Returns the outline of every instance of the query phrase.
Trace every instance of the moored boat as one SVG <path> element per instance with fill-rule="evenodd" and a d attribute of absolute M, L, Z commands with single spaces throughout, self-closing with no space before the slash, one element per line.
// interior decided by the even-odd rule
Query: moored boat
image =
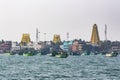
<path fill-rule="evenodd" d="M 8 52 L 10 53 L 6 53 L 4 54 L 11 55 L 16 55 L 14 53 Z"/>
<path fill-rule="evenodd" d="M 33 54 L 31 53 L 23 53 L 23 56 L 33 56 Z"/>
<path fill-rule="evenodd" d="M 115 57 L 119 54 L 116 52 L 110 52 L 112 53 L 108 53 L 104 56 L 111 57 Z"/>
<path fill-rule="evenodd" d="M 68 56 L 67 52 L 60 52 L 54 57 L 63 58 L 67 58 Z"/>
<path fill-rule="evenodd" d="M 5 54 L 9 55 L 13 55 L 10 53 L 5 53 Z"/>
<path fill-rule="evenodd" d="M 32 49 L 25 49 L 25 52 L 24 50 L 22 55 L 25 56 L 33 56 L 37 54 L 37 51 L 31 48 Z"/>

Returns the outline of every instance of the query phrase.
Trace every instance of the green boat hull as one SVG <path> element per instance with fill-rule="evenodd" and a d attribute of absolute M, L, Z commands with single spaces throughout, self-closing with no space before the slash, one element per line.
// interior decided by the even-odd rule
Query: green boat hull
<path fill-rule="evenodd" d="M 68 56 L 68 54 L 59 54 L 54 57 L 63 58 L 67 58 Z"/>
<path fill-rule="evenodd" d="M 4 54 L 11 55 L 11 53 L 10 53 L 6 53 Z"/>
<path fill-rule="evenodd" d="M 33 54 L 31 53 L 23 53 L 23 56 L 33 56 Z"/>
<path fill-rule="evenodd" d="M 16 54 L 10 53 L 6 53 L 5 54 L 10 55 L 14 55 Z"/>

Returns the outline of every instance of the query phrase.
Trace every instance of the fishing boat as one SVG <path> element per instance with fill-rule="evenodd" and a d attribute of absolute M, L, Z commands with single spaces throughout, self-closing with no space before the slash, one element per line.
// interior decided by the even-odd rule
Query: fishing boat
<path fill-rule="evenodd" d="M 24 53 L 23 51 L 23 56 L 33 56 L 37 54 L 37 51 L 31 48 L 32 49 L 25 49 Z"/>
<path fill-rule="evenodd" d="M 119 54 L 116 52 L 111 52 L 109 53 L 108 53 L 104 56 L 109 57 L 115 57 Z"/>
<path fill-rule="evenodd" d="M 48 53 L 49 56 L 54 57 L 59 54 L 58 53 L 57 51 L 52 51 L 49 55 Z"/>
<path fill-rule="evenodd" d="M 82 55 L 90 55 L 90 51 L 85 51 L 80 54 Z"/>
<path fill-rule="evenodd" d="M 8 52 L 4 54 L 11 55 L 16 55 L 16 53 L 15 53 L 11 51 L 12 52 Z"/>
<path fill-rule="evenodd" d="M 15 55 L 11 53 L 6 53 L 4 54 L 11 55 Z"/>
<path fill-rule="evenodd" d="M 54 57 L 63 58 L 67 58 L 68 56 L 67 52 L 60 52 Z"/>
<path fill-rule="evenodd" d="M 76 51 L 77 52 L 72 52 L 72 55 L 75 56 L 80 56 L 82 54 L 80 52 Z"/>
<path fill-rule="evenodd" d="M 29 52 L 27 53 L 23 53 L 23 56 L 33 56 L 33 53 Z"/>

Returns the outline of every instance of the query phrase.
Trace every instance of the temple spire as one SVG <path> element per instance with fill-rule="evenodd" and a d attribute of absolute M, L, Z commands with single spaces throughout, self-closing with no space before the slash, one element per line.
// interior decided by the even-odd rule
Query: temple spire
<path fill-rule="evenodd" d="M 22 37 L 20 45 L 21 44 L 22 45 L 26 45 L 31 42 L 30 35 L 28 34 L 23 34 Z"/>
<path fill-rule="evenodd" d="M 55 34 L 53 38 L 53 43 L 60 43 L 61 42 L 60 35 L 56 34 Z"/>
<path fill-rule="evenodd" d="M 94 23 L 93 28 L 91 38 L 91 44 L 94 45 L 99 45 L 100 40 L 98 30 L 96 23 L 95 25 Z"/>

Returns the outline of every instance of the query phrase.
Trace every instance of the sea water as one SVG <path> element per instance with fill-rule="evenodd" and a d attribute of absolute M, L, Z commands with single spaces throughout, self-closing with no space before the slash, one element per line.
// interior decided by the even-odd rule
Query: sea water
<path fill-rule="evenodd" d="M 66 58 L 61 58 L 51 57 L 47 55 L 43 55 L 29 56 L 11 55 L 0 54 L 0 80 L 120 80 L 120 55 L 119 55 L 116 57 L 105 57 L 104 55 L 100 55 L 82 56 L 70 56 Z"/>

